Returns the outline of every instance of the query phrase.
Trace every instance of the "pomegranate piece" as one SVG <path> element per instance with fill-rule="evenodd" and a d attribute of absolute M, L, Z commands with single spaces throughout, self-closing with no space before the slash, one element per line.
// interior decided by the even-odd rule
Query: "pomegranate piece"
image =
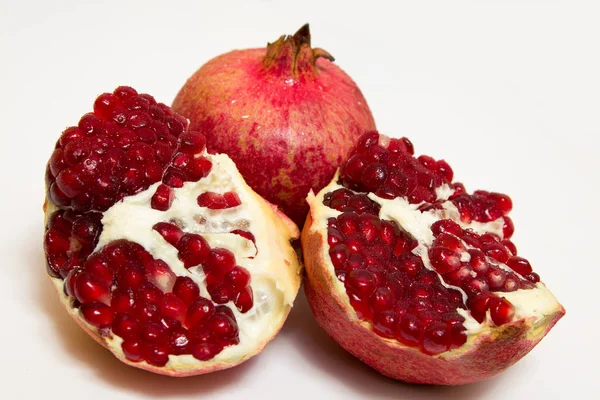
<path fill-rule="evenodd" d="M 48 272 L 69 312 L 85 330 L 125 363 L 160 374 L 175 376 L 197 375 L 234 366 L 259 353 L 283 324 L 299 288 L 302 271 L 290 242 L 299 236 L 297 227 L 247 186 L 231 160 L 226 155 L 207 153 L 205 137 L 199 132 L 187 130 L 187 121 L 150 96 L 123 86 L 96 98 L 93 112 L 83 116 L 77 125 L 66 129 L 59 139 L 47 167 L 46 229 L 44 243 Z M 255 304 L 253 277 L 257 273 L 272 283 L 260 287 L 261 311 Z M 242 345 L 242 351 L 224 352 L 228 347 Z"/>
<path fill-rule="evenodd" d="M 514 231 L 514 225 L 508 215 L 512 208 L 512 200 L 505 194 L 478 190 L 469 195 L 462 183 L 452 181 L 454 175 L 449 163 L 426 156 L 415 157 L 413 144 L 407 138 L 391 139 L 369 131 L 360 138 L 330 184 L 315 196 L 308 196 L 311 211 L 302 235 L 302 244 L 307 272 L 306 293 L 313 312 L 323 328 L 348 351 L 387 376 L 410 382 L 454 385 L 478 381 L 501 371 L 526 355 L 564 314 L 564 310 L 534 272 L 528 260 L 519 255 L 513 242 L 509 240 Z"/>

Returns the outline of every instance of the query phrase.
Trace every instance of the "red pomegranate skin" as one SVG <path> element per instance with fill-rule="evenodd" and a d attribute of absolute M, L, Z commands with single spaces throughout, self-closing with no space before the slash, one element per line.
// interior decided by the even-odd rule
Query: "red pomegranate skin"
<path fill-rule="evenodd" d="M 352 311 L 345 307 L 339 293 L 333 289 L 335 276 L 327 272 L 323 265 L 330 262 L 319 256 L 304 258 L 306 270 L 311 279 L 304 279 L 304 287 L 308 302 L 319 325 L 338 343 L 348 352 L 387 377 L 412 383 L 456 386 L 476 382 L 490 377 L 508 368 L 528 353 L 550 330 L 566 312 L 562 307 L 549 317 L 545 325 L 539 327 L 541 333 L 531 340 L 526 335 L 531 328 L 530 320 L 521 320 L 505 324 L 491 336 L 481 336 L 464 352 L 450 356 L 435 357 L 424 354 L 416 348 L 404 346 L 393 340 L 384 339 L 360 323 Z M 326 239 L 321 234 L 310 229 L 313 220 L 309 212 L 302 236 L 303 253 L 321 254 L 321 248 Z"/>
<path fill-rule="evenodd" d="M 293 36 L 282 36 L 279 40 L 265 48 L 237 50 L 218 56 L 205 64 L 187 81 L 174 100 L 173 110 L 191 120 L 191 128 L 203 132 L 207 138 L 209 151 L 227 153 L 234 161 L 249 185 L 263 197 L 280 208 L 299 226 L 303 225 L 308 209 L 305 199 L 310 189 L 318 191 L 330 181 L 335 171 L 357 138 L 366 131 L 376 129 L 369 107 L 360 90 L 348 75 L 330 60 L 334 59 L 324 50 L 310 48 L 310 35 L 306 25 Z"/>

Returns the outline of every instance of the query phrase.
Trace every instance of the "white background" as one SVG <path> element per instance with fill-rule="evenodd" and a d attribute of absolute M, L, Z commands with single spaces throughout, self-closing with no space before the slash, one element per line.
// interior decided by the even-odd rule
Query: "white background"
<path fill-rule="evenodd" d="M 600 130 L 600 3 L 576 1 L 432 2 L 322 1 L 143 1 L 41 1 L 0 1 L 0 198 L 2 214 L 0 277 L 0 397 L 7 399 L 33 398 L 60 399 L 80 398 L 117 399 L 141 397 L 233 399 L 374 398 L 599 398 L 599 273 L 598 150 Z M 360 86 L 371 107 L 379 129 L 390 136 L 410 136 L 419 152 L 448 160 L 467 189 L 492 189 L 510 194 L 514 202 L 515 242 L 567 310 L 567 315 L 530 355 L 507 371 L 485 382 L 457 388 L 413 386 L 386 379 L 345 353 L 316 326 L 302 294 L 280 335 L 256 358 L 232 370 L 194 378 L 170 379 L 124 366 L 82 332 L 61 308 L 45 272 L 41 246 L 44 167 L 59 133 L 90 109 L 96 95 L 126 83 L 169 104 L 187 77 L 211 57 L 234 48 L 261 47 L 285 33 L 292 33 L 305 22 L 311 22 L 313 45 L 327 49 Z"/>

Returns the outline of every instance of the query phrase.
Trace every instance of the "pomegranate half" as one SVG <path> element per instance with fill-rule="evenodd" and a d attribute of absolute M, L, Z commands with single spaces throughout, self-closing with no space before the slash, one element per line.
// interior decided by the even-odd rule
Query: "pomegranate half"
<path fill-rule="evenodd" d="M 330 184 L 316 195 L 308 195 L 310 210 L 302 235 L 302 245 L 307 275 L 305 286 L 308 301 L 319 324 L 345 349 L 386 376 L 408 382 L 447 385 L 460 385 L 485 379 L 507 368 L 528 353 L 565 313 L 563 308 L 532 269 L 528 260 L 518 255 L 516 245 L 510 240 L 515 228 L 508 214 L 512 207 L 511 199 L 504 194 L 482 191 L 468 194 L 461 183 L 453 182 L 453 169 L 444 161 L 425 156 L 415 157 L 412 143 L 407 139 L 390 139 L 374 131 L 362 136 Z"/>
<path fill-rule="evenodd" d="M 204 135 L 187 129 L 187 121 L 147 95 L 128 87 L 119 87 L 112 93 L 104 93 L 95 100 L 94 112 L 84 115 L 77 125 L 66 129 L 59 139 L 48 163 L 46 174 L 47 196 L 44 207 L 46 228 L 44 243 L 48 272 L 67 311 L 83 329 L 125 363 L 160 374 L 178 376 L 201 374 L 234 366 L 259 353 L 281 328 L 299 290 L 302 270 L 290 242 L 298 237 L 299 231 L 289 219 L 249 188 L 227 155 L 207 153 Z"/>
<path fill-rule="evenodd" d="M 191 76 L 173 101 L 173 110 L 191 120 L 191 129 L 201 131 L 208 139 L 208 150 L 229 154 L 249 185 L 259 194 L 277 206 L 299 226 L 304 222 L 308 209 L 305 199 L 310 189 L 318 191 L 330 181 L 336 169 L 356 139 L 365 131 L 375 129 L 375 124 L 367 103 L 358 87 L 346 73 L 332 62 L 334 57 L 322 49 L 312 48 L 308 23 L 292 36 L 283 36 L 265 48 L 235 50 L 210 60 Z"/>

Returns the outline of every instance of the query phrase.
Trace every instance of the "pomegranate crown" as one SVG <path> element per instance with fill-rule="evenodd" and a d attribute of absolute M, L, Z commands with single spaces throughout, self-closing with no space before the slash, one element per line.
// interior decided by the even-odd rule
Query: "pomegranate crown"
<path fill-rule="evenodd" d="M 314 74 L 317 72 L 316 65 L 316 60 L 321 57 L 334 62 L 334 57 L 322 48 L 311 48 L 311 38 L 309 24 L 307 23 L 300 28 L 294 35 L 283 35 L 273 43 L 268 43 L 264 61 L 265 68 L 274 71 L 278 71 L 283 75 L 291 75 L 295 77 L 304 73 L 310 73 Z"/>

